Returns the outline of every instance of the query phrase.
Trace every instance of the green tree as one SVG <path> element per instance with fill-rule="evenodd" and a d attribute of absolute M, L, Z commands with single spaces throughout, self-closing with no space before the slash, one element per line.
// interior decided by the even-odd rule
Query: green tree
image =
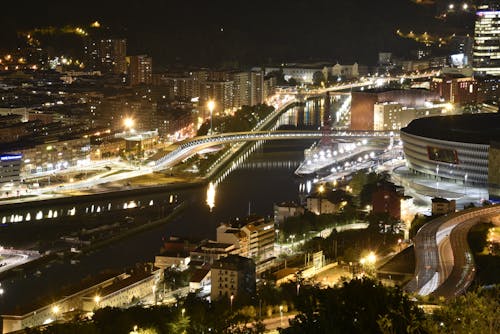
<path fill-rule="evenodd" d="M 341 288 L 333 289 L 317 289 L 308 296 L 303 296 L 304 302 L 296 304 L 299 313 L 290 323 L 290 328 L 283 330 L 282 333 L 327 333 L 331 334 L 340 333 L 384 333 L 384 329 L 389 328 L 395 333 L 424 333 L 423 321 L 424 317 L 423 313 L 398 287 L 390 288 L 367 278 L 346 281 Z"/>
<path fill-rule="evenodd" d="M 482 334 L 489 334 L 500 333 L 500 286 L 497 286 L 492 289 L 481 289 L 477 291 L 473 291 L 452 300 L 441 308 L 434 312 L 433 316 L 427 321 L 428 333 Z"/>
<path fill-rule="evenodd" d="M 319 71 L 317 71 L 313 73 L 313 79 L 312 77 L 313 83 L 313 85 L 318 86 L 320 86 L 323 81 L 324 83 L 325 79 L 323 72 Z"/>
<path fill-rule="evenodd" d="M 417 214 L 412 221 L 410 226 L 409 237 L 412 238 L 417 234 L 418 230 L 422 227 L 429 221 L 429 217 L 422 215 Z"/>

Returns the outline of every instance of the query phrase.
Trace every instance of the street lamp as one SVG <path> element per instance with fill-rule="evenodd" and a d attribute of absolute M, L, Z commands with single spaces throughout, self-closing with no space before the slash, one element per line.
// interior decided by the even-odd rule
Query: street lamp
<path fill-rule="evenodd" d="M 135 120 L 130 117 L 126 117 L 123 122 L 123 123 L 125 127 L 130 132 L 135 124 Z"/>
<path fill-rule="evenodd" d="M 280 312 L 280 326 L 284 325 L 283 324 L 283 307 L 281 304 L 279 308 Z"/>
<path fill-rule="evenodd" d="M 369 269 L 374 269 L 374 266 L 377 260 L 377 257 L 373 251 L 366 256 L 360 259 L 359 264 L 360 262 L 361 266 L 366 266 L 368 270 Z"/>
<path fill-rule="evenodd" d="M 367 263 L 371 265 L 374 265 L 375 263 L 377 258 L 375 254 L 373 253 L 375 252 L 370 252 L 366 258 Z"/>
<path fill-rule="evenodd" d="M 231 313 L 233 310 L 233 304 L 234 296 L 235 295 L 231 294 L 230 299 L 230 303 Z"/>
<path fill-rule="evenodd" d="M 209 110 L 210 114 L 210 136 L 212 133 L 212 125 L 213 111 L 215 107 L 215 101 L 211 100 L 210 99 L 207 103 L 207 106 Z"/>
<path fill-rule="evenodd" d="M 322 196 L 325 190 L 325 189 L 324 185 L 320 185 L 318 188 L 319 196 L 319 210 L 318 212 L 320 216 L 322 213 L 322 203 L 323 199 Z"/>
<path fill-rule="evenodd" d="M 464 194 L 466 197 L 467 193 L 467 181 L 468 175 L 467 172 L 464 176 Z"/>
<path fill-rule="evenodd" d="M 437 197 L 439 197 L 439 165 L 436 165 L 436 177 L 437 181 L 436 183 Z"/>

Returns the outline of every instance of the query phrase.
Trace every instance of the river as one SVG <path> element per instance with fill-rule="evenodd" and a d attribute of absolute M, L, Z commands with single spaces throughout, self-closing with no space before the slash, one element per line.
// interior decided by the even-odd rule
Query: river
<path fill-rule="evenodd" d="M 4 294 L 0 296 L 0 313 L 4 314 L 16 306 L 28 303 L 42 294 L 50 296 L 61 287 L 107 269 L 119 269 L 132 266 L 140 262 L 153 262 L 155 255 L 159 253 L 163 238 L 170 236 L 179 236 L 197 239 L 215 239 L 216 228 L 220 223 L 235 217 L 243 217 L 250 212 L 265 217 L 273 215 L 273 203 L 284 201 L 299 201 L 299 184 L 304 181 L 294 176 L 294 171 L 303 158 L 303 150 L 313 144 L 311 140 L 266 142 L 254 151 L 241 165 L 230 173 L 217 187 L 215 193 L 215 206 L 210 210 L 206 203 L 206 188 L 202 187 L 137 197 L 117 199 L 113 202 L 82 203 L 75 208 L 77 216 L 85 217 L 91 209 L 95 215 L 110 208 L 127 210 L 131 202 L 137 207 L 154 207 L 159 203 L 169 203 L 172 198 L 187 202 L 187 208 L 172 220 L 165 224 L 127 238 L 89 254 L 80 257 L 78 264 L 71 264 L 67 261 L 53 262 L 47 267 L 40 268 L 40 274 L 23 273 L 14 278 L 8 279 L 1 282 Z M 310 101 L 303 107 L 293 107 L 281 119 L 281 124 L 304 129 L 319 128 L 323 117 L 323 103 L 319 101 Z M 50 210 L 66 213 L 74 207 L 65 205 Z M 19 214 L 25 217 L 27 213 L 16 211 L 5 215 Z M 150 211 L 135 210 L 139 216 Z M 47 218 L 49 208 L 45 208 L 43 220 Z M 38 214 L 32 212 L 33 218 Z M 97 207 L 101 208 L 97 214 Z M 153 211 L 152 215 L 159 215 Z"/>

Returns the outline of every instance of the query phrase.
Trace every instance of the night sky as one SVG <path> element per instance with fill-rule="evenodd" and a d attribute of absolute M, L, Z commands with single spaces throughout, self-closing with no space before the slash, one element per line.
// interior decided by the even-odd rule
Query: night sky
<path fill-rule="evenodd" d="M 409 0 L 266 0 L 229 1 L 223 0 L 201 1 L 193 0 L 159 1 L 146 0 L 130 1 L 71 1 L 48 0 L 27 2 L 11 1 L 2 4 L 0 14 L 0 49 L 14 44 L 17 30 L 43 26 L 72 24 L 85 26 L 95 20 L 118 31 L 128 39 L 129 54 L 147 53 L 153 56 L 156 65 L 166 65 L 177 63 L 198 65 L 237 61 L 242 65 L 317 60 L 338 61 L 342 63 L 358 62 L 365 64 L 374 64 L 377 59 L 377 52 L 387 50 L 404 56 L 413 46 L 412 42 L 399 39 L 395 34 L 396 29 L 420 31 L 444 30 L 443 25 L 434 19 L 435 10 L 430 7 L 420 6 Z"/>

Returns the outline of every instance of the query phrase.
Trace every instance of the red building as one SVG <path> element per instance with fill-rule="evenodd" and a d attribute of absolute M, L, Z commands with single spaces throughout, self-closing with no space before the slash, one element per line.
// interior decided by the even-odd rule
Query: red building
<path fill-rule="evenodd" d="M 352 92 L 351 111 L 351 123 L 350 130 L 371 131 L 374 129 L 374 106 L 376 103 L 387 102 L 396 102 L 406 107 L 418 108 L 425 106 L 425 102 L 437 100 L 439 98 L 438 94 L 422 89 L 409 89 L 405 90 L 399 89 L 376 89 L 360 92 Z"/>
<path fill-rule="evenodd" d="M 376 214 L 382 214 L 387 213 L 391 217 L 400 221 L 401 217 L 401 200 L 406 198 L 403 193 L 403 188 L 395 185 L 389 182 L 384 182 L 377 185 L 377 189 L 373 192 L 372 197 L 372 212 Z"/>
<path fill-rule="evenodd" d="M 437 77 L 432 79 L 431 86 L 431 91 L 437 94 L 447 102 L 461 104 L 465 104 L 481 102 L 482 101 L 478 101 L 478 83 L 473 77 L 467 77 L 447 76 L 445 77 Z"/>

